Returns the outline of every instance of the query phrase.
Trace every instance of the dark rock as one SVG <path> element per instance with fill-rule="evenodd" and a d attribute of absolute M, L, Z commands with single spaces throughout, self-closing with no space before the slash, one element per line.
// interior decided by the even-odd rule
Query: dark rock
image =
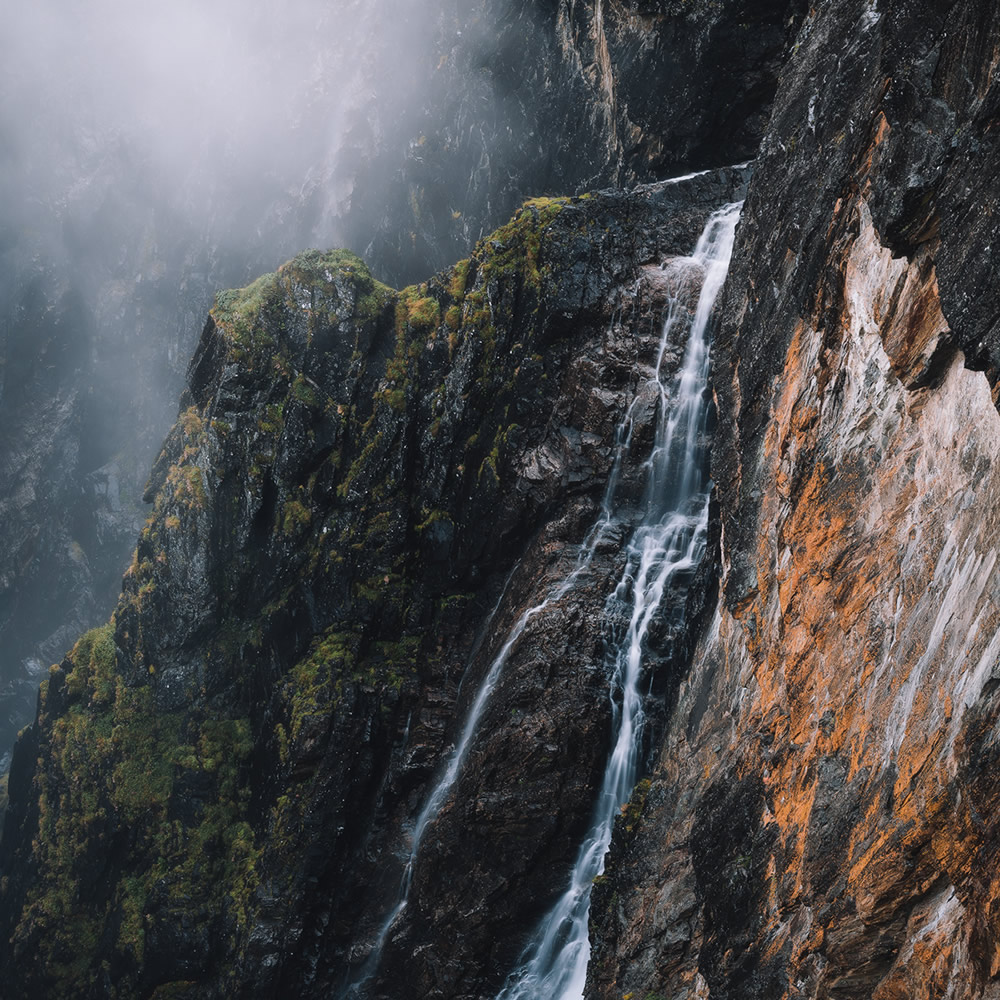
<path fill-rule="evenodd" d="M 50 995 L 101 996 L 109 975 L 124 996 L 197 983 L 202 996 L 267 995 L 327 996 L 360 970 L 403 877 L 408 832 L 484 674 L 517 619 L 568 573 L 595 514 L 612 464 L 615 431 L 659 342 L 662 285 L 641 277 L 667 256 L 689 252 L 711 208 L 737 196 L 747 172 L 727 170 L 677 184 L 531 203 L 457 267 L 399 293 L 379 284 L 352 253 L 308 251 L 242 291 L 220 294 L 190 368 L 181 413 L 154 465 L 147 491 L 153 503 L 111 624 L 84 636 L 44 686 L 37 719 L 19 746 L 4 837 L 0 913 L 12 946 L 4 971 L 16 989 Z M 516 957 L 526 930 L 558 890 L 590 813 L 608 739 L 606 681 L 601 672 L 605 597 L 620 573 L 621 547 L 607 544 L 574 589 L 532 620 L 509 657 L 462 771 L 420 845 L 408 906 L 387 943 L 372 996 L 416 990 L 458 996 L 494 991 Z M 638 454 L 627 456 L 626 479 L 641 480 Z"/>
<path fill-rule="evenodd" d="M 993 551 L 997 537 L 995 302 L 986 283 L 996 212 L 994 112 L 997 25 L 982 5 L 961 2 L 882 5 L 839 0 L 809 12 L 785 69 L 747 199 L 727 286 L 714 360 L 719 422 L 712 457 L 721 524 L 721 591 L 715 616 L 681 685 L 643 810 L 628 838 L 616 836 L 595 916 L 588 996 L 803 997 L 985 997 L 995 995 L 997 927 L 984 915 L 998 893 L 979 873 L 995 859 L 996 834 L 978 798 L 975 817 L 967 806 L 979 759 L 992 759 L 997 716 L 988 679 L 996 654 L 1000 600 L 993 572 L 979 573 L 976 553 Z"/>

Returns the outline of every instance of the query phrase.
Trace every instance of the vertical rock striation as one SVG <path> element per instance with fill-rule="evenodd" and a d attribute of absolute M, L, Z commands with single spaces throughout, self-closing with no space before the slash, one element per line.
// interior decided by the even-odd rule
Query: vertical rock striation
<path fill-rule="evenodd" d="M 590 811 L 607 748 L 609 711 L 599 670 L 627 526 L 597 550 L 576 584 L 528 620 L 502 669 L 462 765 L 410 859 L 412 827 L 511 628 L 571 571 L 613 465 L 612 433 L 638 391 L 622 482 L 638 496 L 656 406 L 641 390 L 657 339 L 664 256 L 688 252 L 709 211 L 734 197 L 744 174 L 732 169 L 630 192 L 532 201 L 457 266 L 396 293 L 349 253 L 308 251 L 244 289 L 219 295 L 190 368 L 180 416 L 152 472 L 149 517 L 111 624 L 83 636 L 43 685 L 36 720 L 17 743 L 0 854 L 0 973 L 16 997 L 327 997 L 360 983 L 367 996 L 494 997 L 537 920 L 560 892 Z M 696 638 L 657 622 L 647 651 L 654 767 L 621 810 L 605 871 L 593 885 L 590 998 L 968 1000 L 999 997 L 1000 538 L 1000 295 L 991 264 L 999 236 L 1000 35 L 988 6 L 967 0 L 833 0 L 803 13 L 797 4 L 560 2 L 443 7 L 427 30 L 440 54 L 431 114 L 383 107 L 355 148 L 385 157 L 336 209 L 347 226 L 387 212 L 371 229 L 372 253 L 394 274 L 450 253 L 528 186 L 629 183 L 647 173 L 743 156 L 763 135 L 716 335 L 713 556 L 692 592 L 688 620 L 704 626 Z M 73 425 L 75 388 L 55 382 L 52 428 Z M 762 119 L 789 28 L 798 27 L 766 131 Z M 33 557 L 27 516 L 8 526 L 16 556 Z M 64 344 L 58 313 L 42 339 L 55 353 Z M 53 435 L 39 445 L 74 465 Z M 17 473 L 31 487 L 38 460 Z"/>
<path fill-rule="evenodd" d="M 420 94 L 420 104 L 375 102 L 379 133 L 342 206 L 345 239 L 374 261 L 375 270 L 395 281 L 412 281 L 466 253 L 470 243 L 506 218 L 528 196 L 581 192 L 605 186 L 625 187 L 752 158 L 762 138 L 781 63 L 807 6 L 799 0 L 647 2 L 643 0 L 559 0 L 541 4 L 524 0 L 479 0 L 439 5 L 433 16 L 434 66 L 427 66 L 428 94 Z"/>
<path fill-rule="evenodd" d="M 719 424 L 713 463 L 722 526 L 719 609 L 683 684 L 669 732 L 638 821 L 619 832 L 608 877 L 595 895 L 597 956 L 591 970 L 588 996 L 965 998 L 997 996 L 1000 944 L 996 914 L 1000 598 L 997 573 L 1000 418 L 996 412 L 997 289 L 990 275 L 997 222 L 996 138 L 998 33 L 991 12 L 973 3 L 887 5 L 834 2 L 811 12 L 785 73 L 749 195 L 729 283 L 715 361 Z"/>
<path fill-rule="evenodd" d="M 39 80 L 13 56 L 3 68 L 0 128 L 12 156 L 0 168 L 0 426 L 0 771 L 17 730 L 29 719 L 40 672 L 67 649 L 76 634 L 109 614 L 141 515 L 138 502 L 147 466 L 168 425 L 203 313 L 219 286 L 243 283 L 305 245 L 337 243 L 363 253 L 376 276 L 398 285 L 414 282 L 466 255 L 477 240 L 504 222 L 527 197 L 642 182 L 749 158 L 759 142 L 784 50 L 803 4 L 795 0 L 717 4 L 495 0 L 427 5 L 405 0 L 349 1 L 309 16 L 310 5 L 279 12 L 269 3 L 251 3 L 241 15 L 241 34 L 211 40 L 218 48 L 206 122 L 232 97 L 235 83 L 226 76 L 235 39 L 267 37 L 250 89 L 207 134 L 175 136 L 176 122 L 151 130 L 97 104 L 54 91 L 51 74 Z M 84 48 L 108 44 L 92 18 L 79 23 Z M 306 70 L 289 73 L 289 54 Z M 42 123 L 25 135 L 25 118 Z"/>

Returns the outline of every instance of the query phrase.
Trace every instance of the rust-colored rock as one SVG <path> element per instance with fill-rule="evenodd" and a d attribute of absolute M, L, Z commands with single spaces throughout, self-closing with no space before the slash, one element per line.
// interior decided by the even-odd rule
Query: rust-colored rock
<path fill-rule="evenodd" d="M 722 592 L 716 616 L 684 683 L 638 827 L 619 836 L 594 904 L 595 951 L 589 997 L 834 998 L 979 998 L 1000 996 L 998 717 L 1000 713 L 1000 469 L 1000 430 L 990 358 L 993 290 L 976 283 L 996 228 L 997 183 L 975 165 L 997 139 L 982 118 L 998 87 L 982 79 L 976 53 L 996 45 L 997 31 L 972 4 L 950 4 L 949 32 L 931 38 L 914 26 L 918 10 L 934 21 L 926 3 L 891 11 L 842 2 L 814 9 L 788 71 L 751 190 L 729 285 L 716 362 L 720 423 L 714 463 L 722 522 Z M 952 144 L 900 115 L 916 94 L 950 104 Z M 960 185 L 985 218 L 962 235 L 959 218 L 942 207 Z M 955 154 L 967 133 L 977 135 L 977 156 Z M 954 76 L 961 71 L 982 81 L 974 93 Z M 960 275 L 951 263 L 959 256 L 974 262 Z"/>

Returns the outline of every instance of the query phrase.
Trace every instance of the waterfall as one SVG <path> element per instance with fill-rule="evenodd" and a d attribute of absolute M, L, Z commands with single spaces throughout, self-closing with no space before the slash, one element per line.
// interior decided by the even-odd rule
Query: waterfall
<path fill-rule="evenodd" d="M 613 499 L 619 482 L 623 458 L 629 447 L 633 423 L 632 416 L 639 399 L 635 397 L 616 431 L 613 463 L 603 495 L 600 513 L 581 545 L 572 570 L 551 588 L 544 600 L 524 611 L 516 621 L 499 651 L 492 661 L 470 709 L 458 741 L 450 753 L 446 766 L 425 801 L 411 831 L 409 853 L 395 904 L 380 926 L 372 950 L 359 971 L 340 992 L 341 1000 L 350 1000 L 363 996 L 363 987 L 376 973 L 387 938 L 397 919 L 407 906 L 414 864 L 425 832 L 444 804 L 458 776 L 482 715 L 510 654 L 530 621 L 568 593 L 591 564 L 594 554 L 605 540 L 614 523 Z M 499 609 L 513 576 L 513 571 L 487 621 L 487 628 Z M 662 341 L 657 364 L 661 362 L 663 351 Z"/>
<path fill-rule="evenodd" d="M 589 831 L 577 854 L 569 886 L 533 934 L 518 966 L 499 995 L 497 1000 L 581 1000 L 590 953 L 588 922 L 593 879 L 601 874 L 615 819 L 635 785 L 644 716 L 639 684 L 645 639 L 665 593 L 697 568 L 706 547 L 709 494 L 707 447 L 709 331 L 712 309 L 726 276 L 742 202 L 725 206 L 710 217 L 691 257 L 670 261 L 683 282 L 685 271 L 704 273 L 693 316 L 677 295 L 672 303 L 665 321 L 654 378 L 659 391 L 659 420 L 653 449 L 645 464 L 647 476 L 645 515 L 629 542 L 624 572 L 608 604 L 615 609 L 627 609 L 608 656 L 613 742 Z M 677 325 L 691 323 L 682 367 L 666 385 L 659 376 L 667 344 L 677 341 Z"/>
<path fill-rule="evenodd" d="M 628 798 L 634 781 L 643 713 L 638 688 L 641 646 L 666 587 L 686 570 L 694 570 L 704 550 L 707 524 L 707 456 L 705 452 L 706 395 L 709 356 L 707 334 L 711 311 L 726 274 L 740 203 L 726 206 L 711 216 L 690 258 L 673 258 L 669 265 L 685 288 L 700 278 L 702 286 L 693 316 L 683 290 L 672 298 L 664 324 L 652 380 L 659 391 L 659 415 L 654 447 L 644 466 L 647 476 L 644 518 L 629 544 L 624 575 L 609 602 L 630 605 L 627 628 L 611 668 L 612 711 L 616 742 L 608 764 L 591 832 L 577 859 L 571 886 L 540 930 L 522 970 L 501 995 L 503 999 L 581 997 L 589 949 L 587 922 L 591 881 L 601 871 L 615 813 Z M 407 906 L 414 865 L 424 834 L 444 804 L 457 779 L 485 709 L 507 661 L 529 622 L 571 591 L 616 523 L 615 501 L 623 460 L 631 443 L 635 407 L 641 404 L 637 393 L 617 430 L 613 461 L 599 515 L 581 545 L 572 570 L 550 589 L 545 599 L 521 613 L 489 667 L 472 704 L 458 740 L 412 827 L 408 856 L 395 904 L 380 926 L 370 955 L 339 995 L 344 999 L 364 996 L 363 986 L 376 974 L 390 930 Z M 683 324 L 691 327 L 682 368 L 668 385 L 660 378 L 665 353 Z M 551 984 L 566 984 L 562 992 L 549 992 Z"/>

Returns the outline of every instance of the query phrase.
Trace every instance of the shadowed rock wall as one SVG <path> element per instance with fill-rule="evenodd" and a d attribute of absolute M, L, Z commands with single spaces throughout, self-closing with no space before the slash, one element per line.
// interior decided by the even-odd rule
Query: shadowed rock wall
<path fill-rule="evenodd" d="M 15 996 L 327 996 L 363 963 L 399 885 L 408 830 L 486 668 L 516 618 L 565 572 L 597 511 L 613 457 L 615 430 L 659 347 L 664 292 L 658 266 L 665 256 L 689 252 L 712 208 L 735 197 L 746 172 L 730 170 L 633 192 L 531 202 L 457 267 L 399 293 L 375 281 L 360 260 L 346 251 L 308 252 L 242 290 L 220 294 L 189 370 L 182 411 L 152 471 L 152 506 L 111 624 L 86 634 L 43 684 L 36 721 L 19 740 L 11 773 L 11 799 L 0 847 L 0 919 L 11 946 L 0 961 Z M 425 839 L 405 920 L 395 932 L 375 994 L 491 995 L 506 973 L 536 915 L 561 888 L 560 870 L 589 816 L 607 740 L 606 680 L 593 667 L 603 634 L 602 605 L 620 569 L 621 552 L 611 544 L 596 556 L 583 584 L 535 622 L 511 657 L 463 776 Z M 652 404 L 635 412 L 637 447 L 650 437 L 656 410 Z M 642 450 L 626 455 L 622 479 L 640 491 Z M 679 364 L 679 343 L 664 364 Z"/>
<path fill-rule="evenodd" d="M 722 592 L 717 615 L 690 670 L 639 821 L 617 839 L 614 862 L 595 899 L 598 944 L 588 994 L 714 997 L 982 998 L 998 995 L 996 778 L 1000 596 L 996 575 L 999 418 L 995 408 L 996 286 L 986 278 L 997 233 L 996 125 L 1000 39 L 991 11 L 971 3 L 882 5 L 839 2 L 818 7 L 807 19 L 785 74 L 749 194 L 728 284 L 715 364 L 720 423 L 713 463 L 722 523 Z"/>
<path fill-rule="evenodd" d="M 751 158 L 758 145 L 798 2 L 647 4 L 566 0 L 542 4 L 500 0 L 424 5 L 400 0 L 352 1 L 322 15 L 307 39 L 295 39 L 297 19 L 251 4 L 246 19 L 275 37 L 259 68 L 260 79 L 285 80 L 290 49 L 311 68 L 284 118 L 247 129 L 257 109 L 241 106 L 221 134 L 205 136 L 184 166 L 161 177 L 158 161 L 131 132 L 110 126 L 89 106 L 34 131 L 24 150 L 19 129 L 29 98 L 12 83 L 0 103 L 0 132 L 14 136 L 0 219 L 0 543 L 0 770 L 17 730 L 30 718 L 39 678 L 81 631 L 109 614 L 143 514 L 139 501 L 151 457 L 167 428 L 204 312 L 218 287 L 244 283 L 306 245 L 337 243 L 361 253 L 378 278 L 403 286 L 452 264 L 531 196 L 569 194 L 607 185 L 624 186 Z M 228 128 L 253 141 L 249 151 L 231 145 Z M 268 165 L 248 173 L 246 162 Z"/>

